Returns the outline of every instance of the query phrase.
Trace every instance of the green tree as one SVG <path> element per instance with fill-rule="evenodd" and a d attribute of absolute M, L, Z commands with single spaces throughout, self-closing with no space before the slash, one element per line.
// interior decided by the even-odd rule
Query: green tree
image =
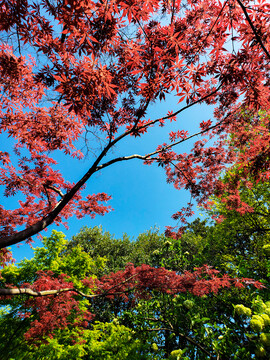
<path fill-rule="evenodd" d="M 106 257 L 106 265 L 104 271 L 105 273 L 114 272 L 125 268 L 126 264 L 130 262 L 137 266 L 143 264 L 147 264 L 153 266 L 160 266 L 160 257 L 157 256 L 165 243 L 166 239 L 164 235 L 159 233 L 158 229 L 154 228 L 139 235 L 137 239 L 133 240 L 124 233 L 122 239 L 117 239 L 108 232 L 104 232 L 101 227 L 96 226 L 95 228 L 84 227 L 77 235 L 73 236 L 71 241 L 67 245 L 67 251 L 69 251 L 78 245 L 81 246 L 84 251 L 94 258 L 99 257 Z"/>
<path fill-rule="evenodd" d="M 51 271 L 55 277 L 61 274 L 68 274 L 75 287 L 82 290 L 86 290 L 81 280 L 88 276 L 95 278 L 97 274 L 103 271 L 106 261 L 105 259 L 98 256 L 94 259 L 79 246 L 73 247 L 71 251 L 63 256 L 62 254 L 67 244 L 64 233 L 53 231 L 51 236 L 43 238 L 44 247 L 34 249 L 34 256 L 31 260 L 24 259 L 17 265 L 11 264 L 3 269 L 1 272 L 0 284 L 2 288 L 7 284 L 11 284 L 16 287 L 24 283 L 32 283 L 37 279 L 39 271 Z M 66 358 L 75 359 L 80 358 L 79 354 L 84 354 L 83 345 L 74 341 L 81 336 L 84 332 L 81 328 L 77 328 L 73 326 L 57 331 L 53 339 L 47 338 L 44 340 L 47 345 L 46 349 L 41 346 L 41 353 L 38 348 L 25 340 L 24 335 L 29 328 L 31 322 L 35 317 L 35 313 L 31 313 L 30 317 L 21 317 L 20 314 L 25 310 L 21 297 L 13 297 L 2 301 L 4 306 L 0 318 L 0 324 L 1 328 L 0 335 L 1 342 L 0 343 L 1 359 L 12 359 L 37 358 L 44 359 L 49 358 L 62 359 Z M 88 301 L 82 299 L 79 304 L 81 310 L 85 310 L 88 305 Z M 62 346 L 66 350 L 59 351 Z"/>
<path fill-rule="evenodd" d="M 20 360 L 25 359 L 97 359 L 119 360 L 132 359 L 136 360 L 143 359 L 161 359 L 154 351 L 151 346 L 151 342 L 136 337 L 134 331 L 119 323 L 116 316 L 125 310 L 124 302 L 119 300 L 119 307 L 117 311 L 117 303 L 113 301 L 113 306 L 110 306 L 110 301 L 101 299 L 92 303 L 87 299 L 75 296 L 79 304 L 79 310 L 83 311 L 90 308 L 98 315 L 89 323 L 87 328 L 76 325 L 76 308 L 74 320 L 64 327 L 55 328 L 52 335 L 45 335 L 35 339 L 27 334 L 33 321 L 38 318 L 36 313 L 30 309 L 29 316 L 22 316 L 26 309 L 22 295 L 17 297 L 2 298 L 2 308 L 0 314 L 0 343 L 1 359 L 6 360 L 16 359 Z M 94 258 L 79 245 L 75 244 L 69 246 L 64 234 L 53 230 L 52 235 L 43 239 L 43 247 L 34 249 L 34 257 L 29 260 L 25 259 L 16 265 L 12 264 L 4 268 L 1 272 L 0 286 L 5 288 L 5 284 L 10 284 L 14 287 L 27 283 L 31 284 L 38 279 L 40 271 L 49 272 L 53 279 L 68 273 L 68 279 L 77 289 L 87 293 L 87 289 L 83 279 L 95 279 L 99 275 L 105 273 L 108 268 L 107 259 L 96 253 Z M 116 249 L 121 242 L 111 240 L 112 247 Z M 107 316 L 101 311 L 107 307 Z M 93 233 L 100 231 L 97 227 Z M 106 233 L 107 238 L 111 239 L 110 235 Z M 102 322 L 97 320 L 101 318 Z"/>
<path fill-rule="evenodd" d="M 222 199 L 216 197 L 212 199 L 212 205 L 208 215 L 220 220 L 212 228 L 208 236 L 209 240 L 208 246 L 205 250 L 205 261 L 219 268 L 232 274 L 249 277 L 264 281 L 269 281 L 269 255 L 267 251 L 270 244 L 270 216 L 269 209 L 270 205 L 269 182 L 255 184 L 250 188 L 246 186 L 242 186 L 240 193 L 240 200 L 250 211 L 244 212 L 229 209 Z M 229 172 L 225 177 L 224 182 L 231 176 Z"/>
<path fill-rule="evenodd" d="M 11 340 L 8 344 L 2 335 L 0 350 L 6 355 L 6 359 L 40 358 L 63 359 L 142 359 L 227 360 L 267 359 L 270 348 L 269 343 L 270 324 L 268 280 L 269 273 L 268 232 L 267 212 L 269 201 L 266 183 L 253 186 L 252 194 L 250 188 L 242 187 L 241 192 L 242 200 L 256 210 L 244 215 L 227 208 L 219 198 L 212 198 L 212 206 L 208 214 L 208 219 L 202 221 L 198 219 L 188 225 L 181 239 L 168 239 L 158 233 L 157 229 L 146 232 L 133 241 L 125 234 L 122 239 L 116 239 L 109 233 L 103 233 L 101 228 L 85 228 L 68 242 L 62 233 L 53 232 L 51 236 L 44 239 L 44 247 L 35 249 L 34 259 L 24 260 L 18 265 L 11 265 L 3 269 L 1 282 L 17 285 L 37 279 L 37 270 L 52 271 L 57 277 L 66 272 L 79 290 L 86 291 L 85 284 L 80 280 L 84 278 L 93 279 L 123 269 L 126 263 L 133 262 L 136 266 L 145 263 L 156 267 L 163 266 L 180 274 L 207 263 L 229 276 L 250 277 L 263 281 L 266 288 L 259 292 L 253 287 L 224 289 L 199 297 L 189 293 L 181 293 L 176 296 L 155 291 L 147 291 L 144 298 L 133 304 L 116 297 L 109 300 L 103 296 L 96 301 L 79 298 L 80 310 L 89 309 L 96 315 L 86 329 L 79 326 L 70 326 L 55 328 L 52 339 L 47 336 L 39 342 L 32 343 L 24 337 L 30 326 L 30 318 L 21 319 L 19 314 L 22 310 L 22 297 L 7 299 L 2 303 L 7 307 L 2 309 L 0 320 L 1 327 Z M 211 215 L 217 218 L 224 217 L 222 222 L 210 222 Z"/>

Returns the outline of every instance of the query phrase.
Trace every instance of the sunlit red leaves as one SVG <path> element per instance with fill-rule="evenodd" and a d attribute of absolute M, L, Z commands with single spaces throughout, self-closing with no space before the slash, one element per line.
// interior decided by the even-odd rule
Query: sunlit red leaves
<path fill-rule="evenodd" d="M 196 142 L 190 154 L 179 154 L 168 147 L 153 160 L 165 168 L 168 179 L 177 189 L 186 187 L 201 206 L 212 193 L 220 194 L 224 190 L 231 196 L 232 188 L 222 186 L 218 179 L 222 170 L 235 161 L 242 165 L 241 182 L 251 174 L 258 181 L 269 176 L 269 139 L 266 133 L 260 135 L 258 126 L 246 129 L 240 114 L 248 108 L 250 118 L 256 115 L 259 110 L 269 111 L 269 60 L 258 39 L 269 49 L 269 4 L 265 1 L 256 2 L 189 0 L 185 5 L 180 1 L 137 0 L 85 1 L 67 0 L 59 3 L 49 2 L 3 1 L 0 5 L 1 28 L 3 38 L 11 38 L 18 48 L 17 52 L 3 42 L 0 46 L 1 131 L 17 141 L 16 153 L 19 158 L 19 164 L 9 163 L 10 157 L 1 151 L 0 158 L 3 164 L 0 182 L 5 188 L 5 195 L 22 194 L 21 209 L 10 211 L 1 209 L 3 224 L 2 234 L 8 234 L 19 225 L 29 225 L 47 215 L 59 202 L 63 194 L 74 187 L 60 175 L 53 160 L 53 150 L 62 150 L 65 154 L 80 158 L 81 154 L 76 148 L 77 139 L 89 131 L 100 134 L 107 143 L 121 139 L 127 135 L 141 136 L 153 125 L 163 126 L 172 119 L 176 121 L 177 109 L 167 117 L 161 114 L 159 119 L 145 119 L 155 101 L 163 101 L 169 93 L 176 95 L 183 108 L 201 101 L 216 106 L 214 113 L 217 120 L 201 122 L 200 129 L 205 132 L 211 124 L 211 130 L 207 134 L 210 140 L 217 138 L 216 144 L 209 145 Z M 106 213 L 105 208 L 99 207 L 92 198 L 84 203 L 79 193 L 75 194 L 55 218 L 57 224 L 75 212 L 80 218 L 83 214 Z M 184 140 L 187 135 L 182 128 L 170 132 L 170 141 Z M 248 150 L 235 154 L 233 146 L 242 148 L 241 141 L 245 136 L 243 130 L 248 131 Z M 234 145 L 228 146 L 227 138 L 231 132 L 235 134 Z M 252 28 L 240 4 L 245 6 L 252 23 Z M 239 211 L 245 211 L 245 205 L 237 204 Z M 183 218 L 181 211 L 174 216 L 178 219 Z M 215 121 L 221 125 L 214 128 Z M 29 52 L 32 56 L 24 57 Z"/>
<path fill-rule="evenodd" d="M 128 302 L 128 296 L 131 291 L 136 291 L 132 294 L 139 299 L 146 296 L 151 297 L 152 292 L 157 291 L 174 295 L 183 292 L 189 292 L 195 295 L 200 296 L 213 292 L 215 293 L 222 288 L 234 286 L 240 286 L 253 285 L 258 288 L 264 287 L 260 282 L 249 279 L 244 279 L 231 278 L 226 275 L 222 275 L 216 270 L 206 265 L 191 272 L 186 271 L 182 274 L 162 268 L 154 268 L 147 265 L 143 265 L 135 268 L 133 264 L 129 264 L 124 271 L 120 271 L 104 276 L 100 280 L 95 282 L 96 292 L 110 298 L 121 297 Z"/>
<path fill-rule="evenodd" d="M 188 135 L 188 131 L 180 130 L 182 131 L 178 130 L 177 132 L 172 132 L 169 134 L 170 138 L 171 141 L 174 142 L 178 139 L 182 139 L 182 140 L 186 139 Z"/>
<path fill-rule="evenodd" d="M 160 6 L 160 2 L 156 0 L 153 1 L 149 0 L 145 1 L 140 0 L 126 1 L 117 0 L 116 2 L 120 9 L 121 9 L 123 17 L 127 18 L 129 23 L 134 22 L 132 23 L 136 22 L 136 16 L 138 20 L 145 21 L 149 20 L 150 15 L 153 13 L 157 12 Z"/>
<path fill-rule="evenodd" d="M 85 286 L 91 289 L 91 292 L 97 295 L 94 301 L 99 301 L 100 296 L 109 299 L 119 299 L 125 303 L 129 302 L 133 306 L 141 299 L 150 299 L 156 292 L 174 295 L 181 293 L 189 292 L 197 296 L 202 296 L 211 293 L 216 293 L 222 288 L 254 286 L 259 289 L 263 287 L 261 283 L 251 279 L 239 278 L 231 278 L 226 275 L 221 276 L 218 271 L 206 266 L 197 269 L 193 272 L 186 271 L 182 274 L 162 268 L 154 268 L 147 265 L 143 265 L 135 268 L 133 264 L 129 264 L 125 270 L 114 273 L 104 276 L 99 280 L 90 278 L 82 281 Z M 22 287 L 27 287 L 36 291 L 53 290 L 65 290 L 53 295 L 30 297 L 25 303 L 25 312 L 20 313 L 23 318 L 28 317 L 32 314 L 36 318 L 31 322 L 31 326 L 25 335 L 26 340 L 33 342 L 48 335 L 52 337 L 55 329 L 60 329 L 70 326 L 86 326 L 92 320 L 94 316 L 91 312 L 84 310 L 80 310 L 78 297 L 72 289 L 73 285 L 64 274 L 55 278 L 51 271 L 47 272 L 38 272 L 38 278 L 33 285 L 23 284 Z"/>
<path fill-rule="evenodd" d="M 19 25 L 22 20 L 23 20 L 24 16 L 26 16 L 28 8 L 28 1 L 26 0 L 9 0 L 7 1 L 5 0 L 0 2 L 0 30 L 3 31 L 3 30 L 7 31 L 12 27 L 15 25 Z"/>
<path fill-rule="evenodd" d="M 6 248 L 0 250 L 0 267 L 5 267 L 8 263 L 16 261 L 13 259 L 12 252 Z M 1 277 L 1 270 L 0 272 L 0 279 Z"/>
<path fill-rule="evenodd" d="M 100 123 L 95 118 L 91 118 L 91 111 L 101 103 L 104 106 L 110 102 L 114 103 L 116 96 L 116 91 L 117 85 L 112 83 L 113 77 L 106 65 L 100 67 L 93 58 L 84 57 L 83 59 L 77 62 L 73 69 L 69 69 L 69 76 L 64 78 L 57 75 L 53 75 L 56 80 L 60 83 L 55 89 L 62 94 L 62 98 L 66 101 L 66 105 L 69 106 L 69 111 L 74 110 L 75 113 L 80 115 L 87 114 L 89 117 L 89 125 L 95 125 Z M 103 111 L 107 109 L 104 107 Z"/>
<path fill-rule="evenodd" d="M 41 85 L 34 82 L 32 70 L 35 63 L 32 57 L 29 55 L 27 61 L 24 57 L 15 55 L 12 48 L 6 44 L 0 44 L 0 72 L 1 76 L 0 87 L 2 93 L 1 102 L 1 114 L 2 118 L 6 112 L 8 116 L 13 112 L 20 111 L 25 107 L 31 108 L 39 102 L 44 94 L 44 87 Z M 31 99 L 31 102 L 28 100 Z"/>
<path fill-rule="evenodd" d="M 81 218 L 86 215 L 90 215 L 91 218 L 94 218 L 96 214 L 103 215 L 107 213 L 111 210 L 111 206 L 106 206 L 102 204 L 99 204 L 99 202 L 105 202 L 109 201 L 112 197 L 104 193 L 100 193 L 96 195 L 95 194 L 87 196 L 87 200 L 82 201 L 81 199 L 78 203 L 78 207 L 76 211 L 76 214 L 77 218 Z"/>
<path fill-rule="evenodd" d="M 212 121 L 210 119 L 206 121 L 202 121 L 200 124 L 200 128 L 203 130 L 207 130 L 212 124 Z"/>
<path fill-rule="evenodd" d="M 27 317 L 32 313 L 37 314 L 37 318 L 31 323 L 31 328 L 25 333 L 25 337 L 28 341 L 33 342 L 48 335 L 51 336 L 55 329 L 63 329 L 70 325 L 75 326 L 86 326 L 93 317 L 91 313 L 85 310 L 80 310 L 79 303 L 74 297 L 71 292 L 64 292 L 58 295 L 53 295 L 43 296 L 36 298 L 30 298 L 25 302 L 26 312 L 21 314 L 22 318 Z M 45 273 L 41 271 L 38 275 L 38 278 L 33 285 L 29 285 L 28 287 L 36 291 L 57 289 L 58 290 L 66 288 L 72 288 L 73 284 L 65 279 L 67 275 L 62 275 L 57 278 L 53 277 L 53 273 L 49 272 Z"/>
<path fill-rule="evenodd" d="M 29 157 L 24 156 L 19 160 L 18 171 L 11 165 L 6 165 L 1 171 L 0 185 L 5 186 L 5 196 L 9 197 L 21 193 L 25 196 L 19 202 L 20 207 L 13 210 L 6 210 L 0 206 L 1 232 L 4 234 L 10 234 L 14 232 L 14 227 L 25 223 L 30 226 L 35 223 L 37 218 L 44 216 L 49 212 L 52 211 L 57 204 L 74 185 L 66 182 L 59 172 L 53 169 L 54 160 L 37 152 L 32 151 Z M 87 214 L 93 218 L 96 214 L 103 215 L 111 209 L 110 206 L 106 206 L 100 203 L 108 201 L 111 197 L 103 193 L 95 195 L 90 195 L 84 200 L 80 192 L 77 192 L 72 199 L 67 205 L 62 213 L 63 218 L 66 219 L 74 214 L 80 218 Z M 58 224 L 62 222 L 61 217 L 57 217 L 55 220 Z"/>

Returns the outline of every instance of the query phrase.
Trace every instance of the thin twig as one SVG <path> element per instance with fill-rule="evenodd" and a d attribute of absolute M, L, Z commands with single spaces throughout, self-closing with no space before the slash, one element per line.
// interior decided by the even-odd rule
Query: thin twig
<path fill-rule="evenodd" d="M 268 58 L 270 59 L 270 54 L 265 47 L 261 39 L 261 38 L 256 30 L 256 29 L 253 24 L 247 12 L 246 8 L 240 0 L 237 0 L 238 3 L 242 9 L 245 16 L 254 34 L 257 41 L 260 45 L 263 50 Z"/>

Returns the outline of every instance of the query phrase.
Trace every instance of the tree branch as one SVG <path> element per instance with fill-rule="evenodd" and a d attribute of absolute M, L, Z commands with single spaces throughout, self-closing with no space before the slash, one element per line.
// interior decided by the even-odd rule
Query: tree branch
<path fill-rule="evenodd" d="M 211 359 L 213 358 L 212 354 L 205 349 L 201 344 L 195 341 L 195 340 L 188 336 L 181 333 L 178 333 L 178 335 L 184 338 L 189 342 L 191 343 L 197 347 L 203 352 Z"/>
<path fill-rule="evenodd" d="M 212 354 L 205 349 L 201 344 L 195 341 L 195 340 L 188 336 L 178 332 L 175 332 L 175 328 L 174 330 L 170 323 L 169 325 L 171 326 L 169 328 L 165 327 L 153 328 L 146 329 L 146 331 L 161 331 L 163 330 L 171 332 L 176 333 L 180 336 L 187 340 L 187 341 L 191 343 L 197 347 L 203 352 L 211 359 L 213 358 Z M 157 319 L 148 319 L 154 321 L 160 321 Z"/>
<path fill-rule="evenodd" d="M 107 154 L 111 148 L 124 138 L 133 133 L 148 127 L 158 122 L 169 119 L 194 105 L 203 101 L 215 94 L 219 90 L 222 85 L 220 84 L 216 89 L 207 95 L 180 109 L 172 114 L 163 117 L 152 121 L 142 126 L 137 126 L 140 119 L 144 114 L 150 102 L 149 99 L 146 103 L 135 122 L 133 127 L 120 135 L 115 139 L 107 144 L 93 164 L 80 180 L 65 194 L 52 211 L 32 225 L 23 230 L 19 231 L 14 234 L 0 238 L 0 249 L 16 244 L 33 236 L 40 232 L 53 223 L 55 219 L 73 197 L 90 178 L 95 172 L 112 164 L 119 161 L 125 160 L 130 157 L 122 159 L 118 158 L 108 162 L 102 166 L 98 166 L 101 161 Z M 137 155 L 130 158 L 144 158 L 139 155 Z M 158 152 L 153 152 L 150 156 Z"/>
<path fill-rule="evenodd" d="M 217 88 L 210 93 L 199 99 L 187 105 L 175 112 L 166 116 L 153 120 L 146 124 L 136 128 L 137 132 L 138 131 L 142 130 L 150 126 L 155 124 L 155 123 L 170 119 L 171 118 L 179 114 L 185 110 L 208 99 L 210 97 L 219 91 L 222 85 L 221 83 Z"/>
<path fill-rule="evenodd" d="M 0 288 L 0 296 L 9 296 L 26 295 L 36 297 L 44 296 L 57 295 L 67 292 L 74 292 L 83 297 L 89 299 L 93 299 L 93 298 L 110 296 L 115 295 L 121 295 L 125 293 L 130 292 L 131 288 L 120 292 L 110 292 L 115 286 L 102 293 L 98 294 L 86 294 L 79 290 L 75 288 L 68 288 L 56 289 L 37 291 L 33 290 L 29 288 L 9 288 L 11 289 L 4 288 Z M 125 282 L 123 282 L 118 285 L 120 285 Z M 133 275 L 131 278 L 134 277 Z M 125 280 L 128 281 L 129 279 Z"/>
<path fill-rule="evenodd" d="M 61 190 L 51 185 L 44 185 L 44 187 L 54 191 L 55 192 L 61 196 L 62 199 L 64 197 L 64 195 Z"/>
<path fill-rule="evenodd" d="M 257 41 L 260 45 L 262 49 L 265 53 L 268 58 L 270 59 L 270 54 L 265 47 L 261 39 L 261 38 L 256 30 L 256 29 L 253 24 L 247 12 L 246 8 L 240 0 L 237 0 L 237 2 L 240 6 L 241 7 L 246 18 L 252 30 Z"/>
<path fill-rule="evenodd" d="M 28 295 L 36 297 L 42 296 L 57 295 L 61 293 L 68 292 L 73 292 L 77 293 L 82 296 L 88 298 L 93 298 L 102 295 L 100 294 L 89 295 L 85 294 L 79 290 L 72 288 L 67 288 L 51 290 L 37 291 L 35 291 L 29 288 L 20 288 L 6 289 L 2 288 L 1 290 L 0 288 L 0 296 L 7 296 L 24 295 Z"/>
<path fill-rule="evenodd" d="M 97 171 L 98 171 L 107 167 L 117 162 L 125 161 L 135 159 L 148 160 L 153 159 L 152 157 L 173 147 L 180 144 L 181 143 L 191 139 L 196 136 L 201 135 L 219 126 L 223 121 L 223 120 L 216 124 L 206 129 L 199 132 L 193 134 L 184 139 L 174 142 L 165 146 L 160 149 L 145 155 L 134 154 L 129 156 L 124 156 L 113 159 L 105 163 L 98 166 L 96 170 Z"/>

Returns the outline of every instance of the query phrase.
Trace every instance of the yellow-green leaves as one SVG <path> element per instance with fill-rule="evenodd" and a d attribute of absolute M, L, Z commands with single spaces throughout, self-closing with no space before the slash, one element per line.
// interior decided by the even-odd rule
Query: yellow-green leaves
<path fill-rule="evenodd" d="M 263 330 L 264 326 L 264 321 L 262 317 L 258 315 L 254 315 L 251 319 L 250 324 L 251 329 L 256 332 L 261 332 Z"/>
<path fill-rule="evenodd" d="M 185 300 L 183 303 L 184 306 L 189 310 L 191 310 L 193 308 L 194 304 L 195 303 L 191 300 Z"/>
<path fill-rule="evenodd" d="M 139 349 L 141 345 L 139 340 L 134 339 L 133 335 L 132 330 L 122 325 L 116 324 L 114 322 L 108 323 L 96 322 L 93 326 L 91 331 L 89 332 L 89 336 L 87 341 L 88 353 L 88 360 L 95 360 L 99 359 L 106 360 L 128 360 L 135 359 L 136 353 Z"/>
<path fill-rule="evenodd" d="M 270 257 L 270 244 L 267 244 L 262 247 L 262 248 L 265 255 L 265 256 Z"/>
<path fill-rule="evenodd" d="M 179 349 L 177 350 L 173 350 L 170 354 L 170 355 L 169 359 L 174 360 L 179 360 L 181 359 L 183 354 L 184 354 L 185 350 Z"/>
<path fill-rule="evenodd" d="M 235 306 L 235 311 L 238 315 L 242 315 L 248 317 L 250 317 L 252 313 L 251 309 L 247 307 L 246 308 L 243 304 L 239 304 Z"/>

